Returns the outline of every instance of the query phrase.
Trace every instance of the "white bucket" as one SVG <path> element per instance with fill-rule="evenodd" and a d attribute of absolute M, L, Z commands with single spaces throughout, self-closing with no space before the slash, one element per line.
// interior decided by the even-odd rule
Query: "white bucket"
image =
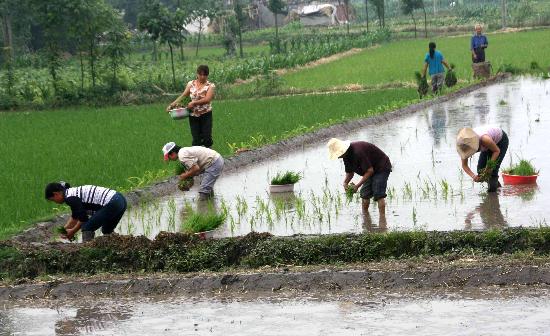
<path fill-rule="evenodd" d="M 283 185 L 270 185 L 270 187 L 269 189 L 271 193 L 294 192 L 294 184 L 285 184 Z"/>
<path fill-rule="evenodd" d="M 169 112 L 172 119 L 174 120 L 178 120 L 186 118 L 190 115 L 190 113 L 189 109 L 185 108 L 176 108 L 178 109 L 173 109 Z"/>

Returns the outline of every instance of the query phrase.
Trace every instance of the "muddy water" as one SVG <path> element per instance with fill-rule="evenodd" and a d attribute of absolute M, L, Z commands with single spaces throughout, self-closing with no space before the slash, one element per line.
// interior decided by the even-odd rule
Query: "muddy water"
<path fill-rule="evenodd" d="M 190 299 L 173 298 L 111 301 L 107 300 L 85 300 L 63 303 L 11 305 L 0 309 L 0 335 L 382 335 L 406 333 L 410 335 L 545 335 L 550 327 L 550 303 L 546 291 L 538 290 L 531 293 L 505 293 L 485 292 L 450 294 L 354 294 L 350 296 L 339 294 L 325 295 L 320 297 L 266 298 L 251 300 L 240 298 Z"/>
<path fill-rule="evenodd" d="M 124 234 L 144 234 L 152 238 L 161 230 L 180 231 L 183 221 L 194 211 L 208 211 L 209 207 L 227 213 L 227 219 L 223 227 L 213 234 L 218 237 L 240 235 L 253 231 L 267 231 L 277 235 L 281 235 L 398 230 L 479 230 L 517 226 L 536 227 L 547 224 L 550 214 L 547 209 L 550 202 L 550 179 L 545 172 L 550 171 L 550 146 L 546 136 L 550 130 L 550 119 L 547 106 L 550 96 L 550 82 L 533 79 L 521 79 L 516 81 L 498 84 L 478 90 L 466 96 L 402 118 L 367 127 L 357 131 L 339 135 L 341 139 L 370 141 L 388 153 L 394 167 L 388 182 L 387 214 L 386 221 L 379 221 L 376 205 L 371 204 L 369 215 L 363 213 L 359 198 L 347 201 L 343 189 L 344 169 L 342 161 L 329 161 L 325 144 L 328 139 L 320 139 L 318 144 L 301 148 L 237 172 L 224 174 L 216 185 L 216 196 L 213 204 L 196 201 L 198 182 L 192 190 L 131 209 L 117 230 Z M 496 194 L 487 194 L 485 185 L 472 183 L 470 178 L 462 172 L 454 144 L 457 131 L 464 126 L 499 125 L 506 131 L 510 139 L 510 145 L 502 167 L 506 167 L 519 157 L 529 159 L 543 172 L 534 186 L 505 186 Z M 295 187 L 294 194 L 270 195 L 268 189 L 270 178 L 280 171 L 293 170 L 303 173 L 303 178 Z M 476 154 L 470 165 L 474 169 L 478 159 Z"/>

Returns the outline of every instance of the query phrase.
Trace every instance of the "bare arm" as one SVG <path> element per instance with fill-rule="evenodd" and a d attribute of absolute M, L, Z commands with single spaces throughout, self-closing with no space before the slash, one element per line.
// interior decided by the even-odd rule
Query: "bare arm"
<path fill-rule="evenodd" d="M 213 99 L 214 95 L 214 87 L 210 87 L 207 92 L 204 98 L 194 101 L 190 102 L 188 105 L 189 108 L 192 108 L 197 105 L 201 105 L 210 103 Z"/>
<path fill-rule="evenodd" d="M 360 181 L 355 185 L 355 190 L 357 191 L 361 185 L 363 185 L 367 180 L 369 178 L 374 174 L 374 170 L 373 167 L 370 167 L 367 171 L 362 177 Z"/>
<path fill-rule="evenodd" d="M 427 70 L 428 66 L 428 63 L 424 63 L 424 65 L 422 71 L 422 76 L 425 77 L 426 75 Z"/>
<path fill-rule="evenodd" d="M 345 191 L 349 183 L 353 177 L 354 173 L 346 173 L 345 179 L 343 183 L 344 189 Z"/>
<path fill-rule="evenodd" d="M 200 169 L 198 165 L 196 164 L 195 163 L 190 169 L 183 173 L 179 175 L 180 180 L 181 179 L 184 179 L 198 175 L 200 173 Z"/>
<path fill-rule="evenodd" d="M 500 154 L 500 150 L 496 143 L 488 136 L 487 135 L 483 135 L 480 140 L 481 144 L 486 147 L 492 152 L 491 159 L 491 160 L 496 161 L 498 158 Z"/>
<path fill-rule="evenodd" d="M 170 104 L 168 106 L 166 109 L 168 111 L 174 108 L 179 105 L 180 101 L 186 96 L 189 96 L 190 94 L 190 85 L 187 85 L 185 89 L 181 95 L 175 100 Z"/>
<path fill-rule="evenodd" d="M 70 216 L 66 224 L 64 225 L 65 229 L 72 229 L 78 222 L 78 220 Z"/>
<path fill-rule="evenodd" d="M 448 64 L 446 60 L 442 60 L 442 64 L 444 64 L 447 69 L 450 70 L 451 70 L 451 68 L 449 64 Z"/>
<path fill-rule="evenodd" d="M 462 168 L 466 174 L 470 176 L 474 181 L 476 181 L 477 175 L 469 168 L 468 164 L 468 160 L 466 159 L 461 159 L 462 167 Z"/>
<path fill-rule="evenodd" d="M 81 223 L 79 220 L 75 220 L 76 222 L 72 228 L 67 228 L 67 234 L 65 235 L 67 239 L 72 240 L 75 234 L 79 231 L 81 227 Z"/>

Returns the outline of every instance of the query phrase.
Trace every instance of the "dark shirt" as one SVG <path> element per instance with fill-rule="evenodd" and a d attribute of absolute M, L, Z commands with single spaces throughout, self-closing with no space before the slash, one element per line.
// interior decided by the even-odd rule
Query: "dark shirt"
<path fill-rule="evenodd" d="M 390 172 L 392 167 L 388 156 L 374 144 L 362 141 L 359 141 L 350 143 L 350 146 L 342 158 L 345 166 L 345 172 L 350 173 L 354 172 L 362 176 L 366 173 L 369 168 L 373 167 L 375 173 L 386 172 Z"/>
<path fill-rule="evenodd" d="M 480 48 L 484 45 L 486 46 L 488 45 L 488 41 L 485 35 L 478 35 L 476 34 L 472 36 L 471 41 L 471 50 L 475 50 Z"/>

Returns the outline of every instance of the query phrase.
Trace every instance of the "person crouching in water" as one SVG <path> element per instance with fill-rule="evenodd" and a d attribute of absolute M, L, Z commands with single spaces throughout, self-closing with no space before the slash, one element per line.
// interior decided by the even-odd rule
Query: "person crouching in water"
<path fill-rule="evenodd" d="M 378 207 L 380 216 L 380 221 L 385 223 L 385 203 L 387 182 L 392 166 L 388 156 L 374 144 L 362 141 L 351 142 L 333 138 L 328 141 L 329 156 L 331 160 L 335 160 L 339 158 L 343 159 L 346 175 L 343 183 L 344 191 L 352 187 L 355 194 L 360 188 L 360 195 L 362 199 L 363 212 L 367 215 L 371 197 L 378 203 Z M 357 184 L 349 184 L 355 173 L 362 177 Z"/>
<path fill-rule="evenodd" d="M 67 232 L 65 236 L 70 241 L 78 231 L 82 229 L 82 242 L 90 241 L 94 238 L 96 230 L 100 228 L 104 235 L 111 234 L 118 224 L 126 210 L 127 206 L 126 200 L 122 194 L 114 190 L 108 188 L 92 185 L 86 185 L 75 187 L 71 187 L 67 182 L 54 182 L 48 184 L 45 189 L 45 198 L 58 204 L 67 204 L 71 209 L 71 216 L 68 221 L 64 226 Z M 91 217 L 88 216 L 87 211 L 95 212 Z"/>
<path fill-rule="evenodd" d="M 493 160 L 495 164 L 490 174 L 488 192 L 496 192 L 500 184 L 498 181 L 498 173 L 500 166 L 507 151 L 509 140 L 507 135 L 501 128 L 489 126 L 483 126 L 475 128 L 462 128 L 457 135 L 456 146 L 457 151 L 461 158 L 462 169 L 476 182 L 482 182 L 480 175 L 487 166 L 488 160 Z M 472 172 L 468 165 L 468 159 L 479 151 L 480 153 L 477 166 L 477 175 Z"/>
<path fill-rule="evenodd" d="M 164 160 L 179 161 L 188 169 L 178 177 L 184 179 L 202 174 L 204 175 L 199 189 L 199 200 L 206 200 L 213 197 L 213 188 L 216 181 L 223 171 L 224 161 L 221 155 L 217 152 L 211 149 L 202 146 L 180 147 L 174 142 L 169 142 L 163 146 L 162 151 L 164 155 Z"/>

